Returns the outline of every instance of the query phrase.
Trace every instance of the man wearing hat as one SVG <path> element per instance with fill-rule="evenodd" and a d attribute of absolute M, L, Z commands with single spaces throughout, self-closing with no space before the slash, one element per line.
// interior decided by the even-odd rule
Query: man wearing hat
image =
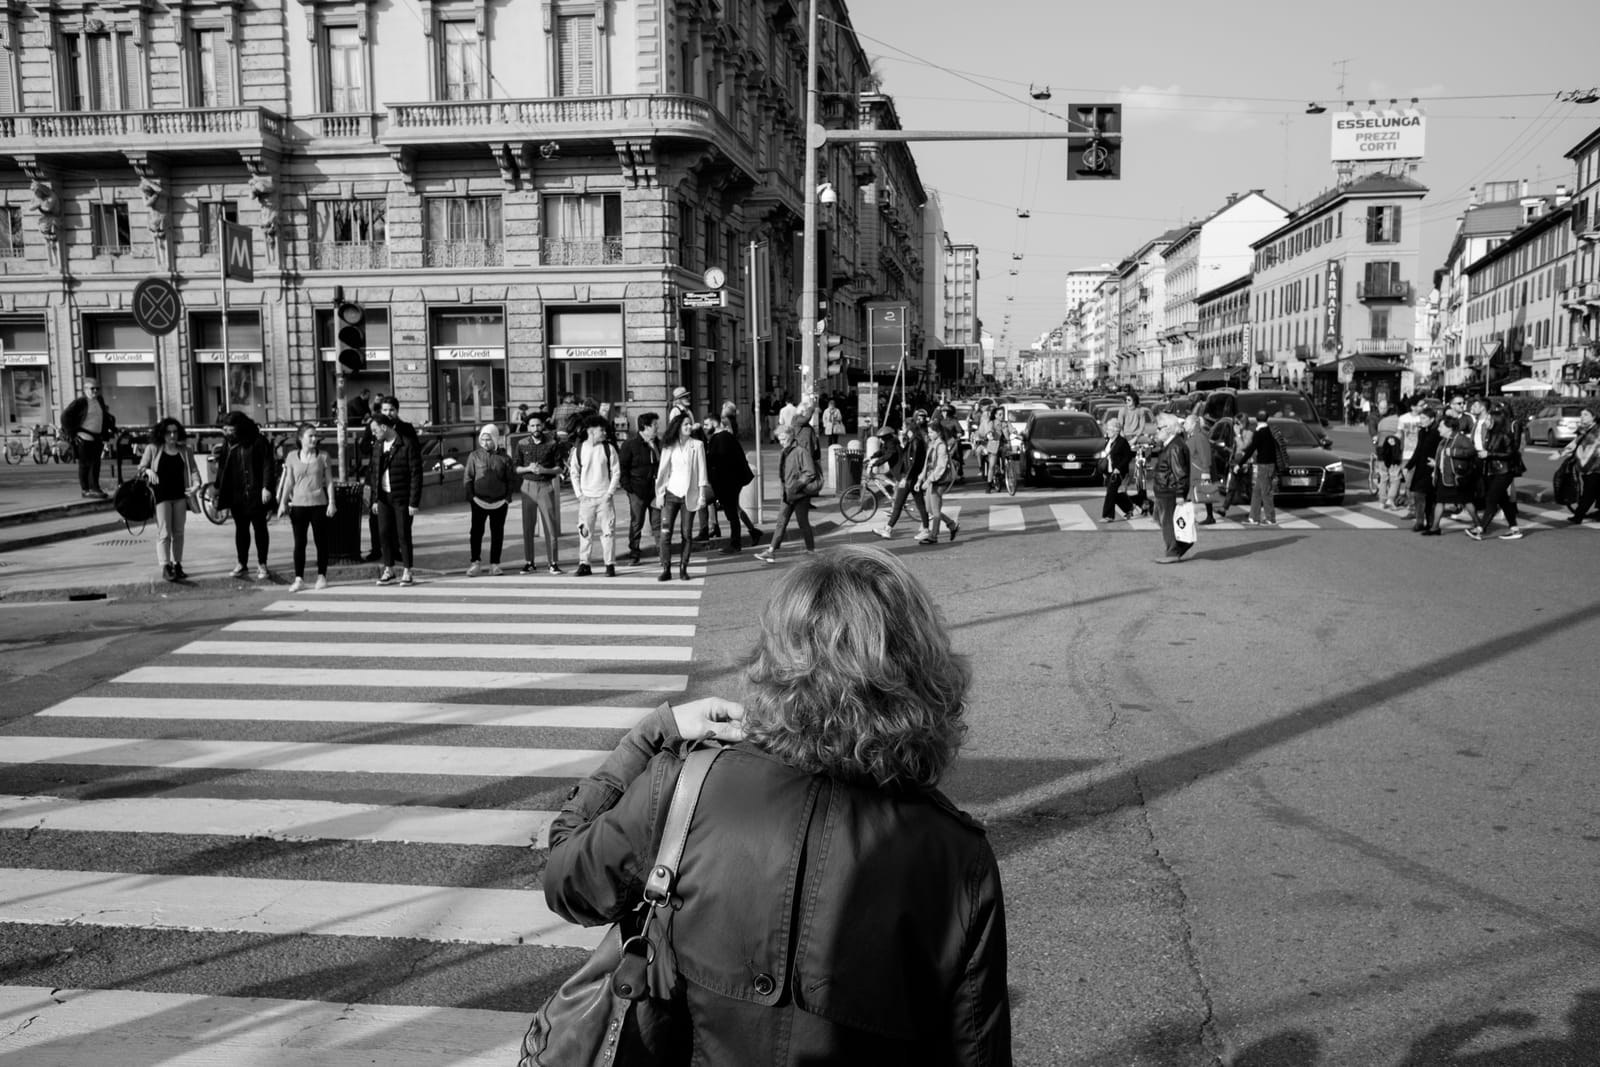
<path fill-rule="evenodd" d="M 687 413 L 691 413 L 691 394 L 689 389 L 681 385 L 673 389 L 671 396 L 671 402 L 668 414 L 669 422 L 673 413 L 681 410 Z"/>

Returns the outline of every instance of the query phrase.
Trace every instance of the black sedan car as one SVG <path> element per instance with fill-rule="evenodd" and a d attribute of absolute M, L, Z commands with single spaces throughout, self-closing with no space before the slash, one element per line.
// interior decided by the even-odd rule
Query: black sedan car
<path fill-rule="evenodd" d="M 1274 501 L 1287 507 L 1298 503 L 1343 506 L 1345 493 L 1345 475 L 1343 463 L 1329 446 L 1323 444 L 1308 424 L 1299 418 L 1270 418 L 1268 424 L 1279 444 L 1281 454 L 1277 469 L 1278 487 Z"/>
<path fill-rule="evenodd" d="M 1087 413 L 1052 410 L 1034 410 L 1023 428 L 1023 481 L 1028 484 L 1041 484 L 1053 478 L 1094 480 L 1096 476 L 1096 459 L 1107 442 L 1095 418 Z"/>

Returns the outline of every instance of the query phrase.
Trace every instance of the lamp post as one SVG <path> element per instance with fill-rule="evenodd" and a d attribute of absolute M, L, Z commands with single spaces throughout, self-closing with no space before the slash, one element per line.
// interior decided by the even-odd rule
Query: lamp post
<path fill-rule="evenodd" d="M 808 12 L 807 89 L 806 87 L 804 169 L 802 192 L 804 197 L 802 270 L 800 311 L 802 396 L 815 391 L 818 377 L 816 337 L 817 333 L 817 199 L 818 195 L 817 154 L 822 142 L 817 137 L 818 53 L 819 17 L 818 0 L 809 0 Z"/>

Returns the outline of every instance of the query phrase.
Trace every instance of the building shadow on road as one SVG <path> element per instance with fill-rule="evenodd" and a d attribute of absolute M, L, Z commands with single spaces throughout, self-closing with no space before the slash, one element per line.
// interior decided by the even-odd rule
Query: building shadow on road
<path fill-rule="evenodd" d="M 1565 1016 L 1569 1032 L 1564 1036 L 1541 1036 L 1506 1044 L 1497 1041 L 1537 1026 L 1539 1016 L 1526 1011 L 1506 1010 L 1481 1013 L 1462 1022 L 1441 1024 L 1416 1041 L 1399 1067 L 1591 1067 L 1600 1062 L 1600 988 L 1579 991 Z"/>

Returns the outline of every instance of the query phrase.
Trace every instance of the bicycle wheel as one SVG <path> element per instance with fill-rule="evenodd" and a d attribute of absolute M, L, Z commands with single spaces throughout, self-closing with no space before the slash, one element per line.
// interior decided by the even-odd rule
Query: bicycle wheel
<path fill-rule="evenodd" d="M 873 491 L 858 484 L 847 489 L 840 496 L 838 505 L 842 516 L 851 523 L 858 523 L 871 518 L 879 507 L 879 496 Z"/>
<path fill-rule="evenodd" d="M 44 440 L 41 439 L 33 443 L 31 450 L 31 455 L 33 462 L 37 465 L 42 465 L 50 461 L 50 451 Z M 17 462 L 22 462 L 19 456 Z"/>
<path fill-rule="evenodd" d="M 1008 459 L 1005 464 L 1004 471 L 1005 486 L 1008 494 L 1014 496 L 1017 490 L 1019 478 L 1018 471 L 1019 461 L 1015 459 Z"/>
<path fill-rule="evenodd" d="M 216 525 L 222 525 L 227 522 L 230 514 L 228 509 L 221 506 L 218 496 L 214 488 L 205 488 L 199 494 L 199 499 L 201 511 L 210 522 Z"/>
<path fill-rule="evenodd" d="M 8 440 L 4 443 L 3 450 L 5 463 L 9 465 L 22 462 L 22 456 L 20 450 L 20 443 Z"/>

